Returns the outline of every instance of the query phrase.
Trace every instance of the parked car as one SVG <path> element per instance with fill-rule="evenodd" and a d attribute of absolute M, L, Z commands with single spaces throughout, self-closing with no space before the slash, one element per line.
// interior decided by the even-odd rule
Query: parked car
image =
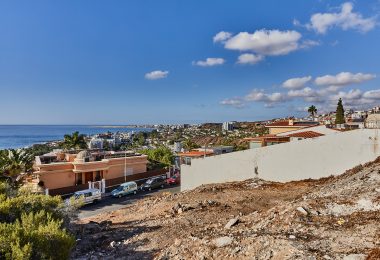
<path fill-rule="evenodd" d="M 136 182 L 132 181 L 131 182 L 127 182 L 122 184 L 117 188 L 113 190 L 112 189 L 111 195 L 114 197 L 121 197 L 130 194 L 136 194 L 138 189 Z"/>
<path fill-rule="evenodd" d="M 149 179 L 140 187 L 142 191 L 143 190 L 149 190 L 149 191 L 153 189 L 162 188 L 165 186 L 166 182 L 164 177 L 154 177 Z"/>
<path fill-rule="evenodd" d="M 73 198 L 76 200 L 83 200 L 84 205 L 85 204 L 89 204 L 99 202 L 97 201 L 101 200 L 101 191 L 98 189 L 88 189 L 86 190 L 78 191 L 74 193 Z"/>
<path fill-rule="evenodd" d="M 180 175 L 178 174 L 176 174 L 166 180 L 166 183 L 169 185 L 173 185 L 180 184 Z"/>

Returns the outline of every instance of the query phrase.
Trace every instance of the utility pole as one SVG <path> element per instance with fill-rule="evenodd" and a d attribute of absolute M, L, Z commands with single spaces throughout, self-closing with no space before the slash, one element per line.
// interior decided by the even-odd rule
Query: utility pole
<path fill-rule="evenodd" d="M 127 150 L 126 149 L 128 148 L 125 148 L 125 153 L 124 168 L 124 180 L 126 183 L 126 158 Z"/>

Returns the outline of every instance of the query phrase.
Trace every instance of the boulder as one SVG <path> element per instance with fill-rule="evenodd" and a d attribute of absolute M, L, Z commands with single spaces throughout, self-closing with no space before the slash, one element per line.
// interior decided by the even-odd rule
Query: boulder
<path fill-rule="evenodd" d="M 213 244 L 217 247 L 223 247 L 229 245 L 233 242 L 233 239 L 231 237 L 225 236 L 224 237 L 220 237 L 213 240 Z"/>
<path fill-rule="evenodd" d="M 227 224 L 226 224 L 224 228 L 226 229 L 230 229 L 232 226 L 236 225 L 239 221 L 239 219 L 237 218 L 232 218 L 234 219 L 230 219 Z"/>

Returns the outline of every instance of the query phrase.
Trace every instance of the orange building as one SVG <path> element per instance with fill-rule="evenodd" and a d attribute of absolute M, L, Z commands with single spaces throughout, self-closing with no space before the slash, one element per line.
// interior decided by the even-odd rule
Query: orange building
<path fill-rule="evenodd" d="M 74 190 L 76 186 L 83 187 L 90 182 L 99 181 L 103 179 L 110 180 L 125 177 L 124 172 L 128 176 L 146 172 L 148 160 L 146 155 L 132 153 L 118 152 L 98 152 L 82 151 L 78 153 L 65 153 L 61 152 L 51 153 L 36 157 L 34 168 L 34 174 L 40 184 L 54 193 L 60 194 L 65 193 L 65 190 L 69 191 Z M 63 192 L 53 192 L 59 189 Z"/>

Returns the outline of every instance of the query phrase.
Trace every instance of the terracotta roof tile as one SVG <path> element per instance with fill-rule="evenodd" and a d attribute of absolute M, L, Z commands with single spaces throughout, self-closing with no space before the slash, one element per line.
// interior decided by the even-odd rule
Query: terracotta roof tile
<path fill-rule="evenodd" d="M 304 131 L 306 132 L 302 132 L 290 134 L 287 136 L 291 137 L 308 138 L 313 138 L 323 136 L 325 135 L 317 132 L 311 131 Z"/>

